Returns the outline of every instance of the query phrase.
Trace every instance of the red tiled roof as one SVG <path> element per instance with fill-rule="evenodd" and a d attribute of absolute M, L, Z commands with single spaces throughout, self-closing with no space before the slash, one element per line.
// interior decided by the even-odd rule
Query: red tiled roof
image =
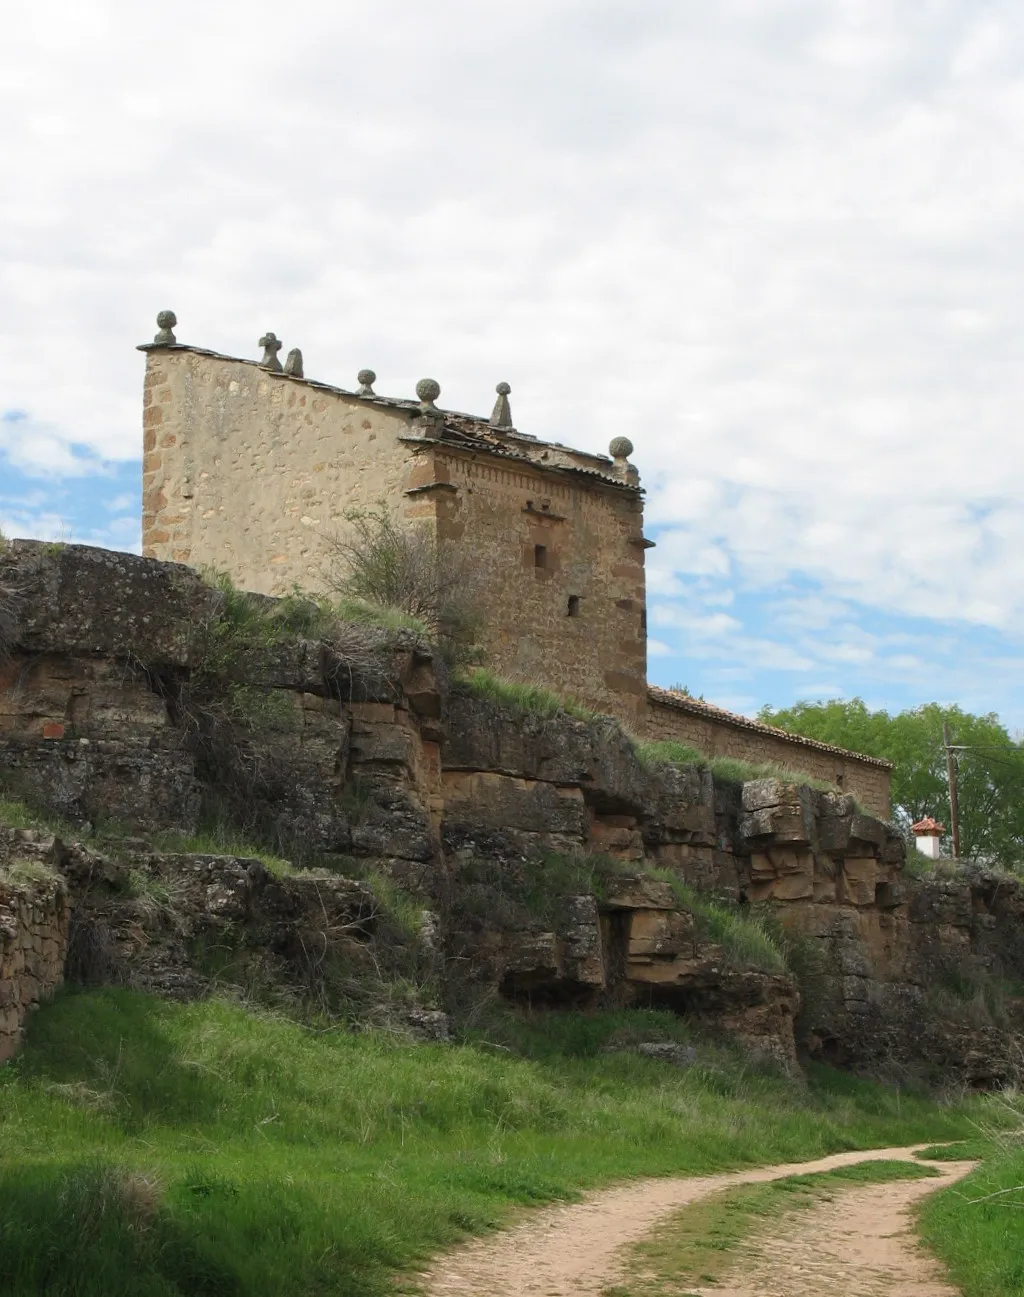
<path fill-rule="evenodd" d="M 938 822 L 930 816 L 926 816 L 921 820 L 913 824 L 911 828 L 915 834 L 940 836 L 945 833 L 945 826 Z"/>

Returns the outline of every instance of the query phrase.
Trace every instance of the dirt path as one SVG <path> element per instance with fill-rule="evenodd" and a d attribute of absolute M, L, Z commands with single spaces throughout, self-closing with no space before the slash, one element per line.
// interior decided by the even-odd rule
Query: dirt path
<path fill-rule="evenodd" d="M 468 1244 L 444 1258 L 424 1279 L 429 1297 L 482 1297 L 598 1297 L 605 1287 L 623 1280 L 618 1250 L 642 1238 L 666 1215 L 713 1192 L 743 1184 L 760 1183 L 796 1174 L 822 1172 L 866 1161 L 910 1159 L 918 1146 L 838 1154 L 814 1161 L 704 1177 L 647 1180 L 604 1191 L 581 1203 L 542 1210 L 503 1234 Z M 955 1297 L 955 1290 L 943 1281 L 938 1267 L 917 1247 L 909 1221 L 910 1206 L 920 1197 L 968 1173 L 972 1163 L 936 1163 L 941 1178 L 891 1182 L 843 1191 L 835 1200 L 800 1213 L 799 1220 L 784 1221 L 770 1243 L 770 1256 L 753 1245 L 742 1257 L 742 1286 L 715 1285 L 715 1297 L 797 1297 L 829 1291 L 848 1297 Z"/>
<path fill-rule="evenodd" d="M 819 1297 L 822 1292 L 840 1293 L 847 1297 L 956 1297 L 957 1290 L 944 1279 L 942 1267 L 919 1247 L 914 1237 L 910 1209 L 921 1198 L 965 1174 L 974 1163 L 930 1164 L 943 1171 L 942 1179 L 891 1182 L 842 1191 L 832 1200 L 800 1213 L 800 1220 L 783 1220 L 778 1229 L 739 1250 L 734 1274 L 713 1288 L 693 1288 L 693 1296 L 736 1297 Z"/>

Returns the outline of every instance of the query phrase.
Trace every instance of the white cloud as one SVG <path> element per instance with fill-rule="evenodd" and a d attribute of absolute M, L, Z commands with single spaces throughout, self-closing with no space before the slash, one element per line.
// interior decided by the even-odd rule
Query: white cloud
<path fill-rule="evenodd" d="M 14 468 L 38 477 L 72 477 L 103 471 L 103 465 L 95 456 L 75 445 L 69 432 L 53 424 L 37 421 L 19 408 L 0 413 L 0 458 L 6 458 Z"/>
<path fill-rule="evenodd" d="M 286 12 L 264 0 L 218 5 L 181 0 L 174 14 L 120 0 L 69 8 L 63 0 L 37 0 L 6 32 L 0 59 L 0 166 L 17 180 L 0 212 L 0 409 L 32 411 L 32 427 L 0 423 L 0 453 L 32 472 L 80 473 L 91 455 L 123 460 L 139 454 L 141 362 L 132 345 L 152 335 L 157 308 L 176 308 L 180 339 L 252 357 L 266 327 L 304 351 L 308 374 L 347 385 L 369 363 L 385 393 L 408 394 L 425 372 L 441 379 L 444 405 L 487 412 L 496 380 L 509 379 L 516 422 L 524 430 L 602 450 L 620 431 L 633 438 L 659 546 L 648 556 L 651 594 L 681 615 L 657 623 L 670 650 L 697 638 L 728 660 L 745 651 L 832 680 L 835 662 L 870 672 L 933 660 L 938 645 L 905 644 L 900 655 L 850 629 L 862 609 L 1024 633 L 1024 462 L 1015 445 L 1024 389 L 1020 230 L 1024 180 L 1017 158 L 1024 119 L 1024 10 L 967 0 L 915 6 L 823 0 L 720 0 L 715 5 L 568 0 L 441 0 L 427 7 L 408 0 L 302 0 Z M 731 590 L 776 589 L 795 575 L 819 588 L 818 606 L 800 598 L 768 628 L 750 628 L 727 601 Z"/>

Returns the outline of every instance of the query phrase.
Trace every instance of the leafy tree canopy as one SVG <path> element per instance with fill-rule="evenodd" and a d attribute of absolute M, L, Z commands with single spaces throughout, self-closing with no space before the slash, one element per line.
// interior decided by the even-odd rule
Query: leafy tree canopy
<path fill-rule="evenodd" d="M 929 814 L 950 828 L 950 817 L 943 724 L 949 724 L 952 744 L 957 747 L 961 856 L 965 859 L 1015 866 L 1024 865 L 1024 746 L 1013 740 L 995 713 L 977 716 L 955 707 L 930 703 L 892 715 L 883 710 L 871 711 L 860 698 L 819 703 L 800 702 L 787 709 L 761 708 L 759 720 L 827 743 L 893 761 L 892 798 L 895 817 L 905 826 Z"/>

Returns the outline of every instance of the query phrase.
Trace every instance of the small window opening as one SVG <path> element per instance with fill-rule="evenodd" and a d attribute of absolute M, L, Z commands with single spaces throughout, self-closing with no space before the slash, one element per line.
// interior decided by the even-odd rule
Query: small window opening
<path fill-rule="evenodd" d="M 572 595 L 568 596 L 567 614 L 570 618 L 579 616 L 580 608 L 580 597 L 576 595 Z"/>
<path fill-rule="evenodd" d="M 640 624 L 641 630 L 645 632 L 647 629 L 647 616 L 646 609 L 641 611 L 640 618 Z"/>
<path fill-rule="evenodd" d="M 525 506 L 527 511 L 533 511 L 534 503 L 532 499 L 528 499 Z"/>
<path fill-rule="evenodd" d="M 534 564 L 536 568 L 547 568 L 547 548 L 543 545 L 536 545 L 534 548 Z"/>

